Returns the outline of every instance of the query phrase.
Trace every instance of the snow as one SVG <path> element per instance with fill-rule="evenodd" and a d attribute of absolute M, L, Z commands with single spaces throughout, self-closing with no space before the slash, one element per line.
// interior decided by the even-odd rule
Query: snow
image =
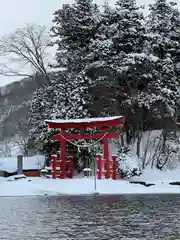
<path fill-rule="evenodd" d="M 31 157 L 24 157 L 23 160 L 23 170 L 32 170 L 41 169 L 44 165 L 45 160 L 44 156 L 38 155 Z M 17 157 L 8 157 L 4 158 L 0 158 L 0 171 L 6 171 L 10 173 L 16 172 L 17 170 Z"/>
<path fill-rule="evenodd" d="M 130 168 L 132 169 L 134 168 L 138 168 L 142 169 L 144 163 L 145 168 L 153 166 L 152 165 L 153 160 L 154 162 L 153 167 L 156 163 L 155 159 L 156 159 L 159 153 L 158 154 L 160 144 L 163 137 L 162 133 L 163 133 L 162 129 L 158 129 L 160 130 L 155 130 L 142 132 L 141 140 L 140 145 L 140 155 L 138 159 L 137 152 L 137 139 L 136 139 L 127 147 L 131 150 L 126 154 L 125 159 L 125 165 Z M 176 141 L 169 139 L 171 140 L 166 141 L 167 150 L 168 149 L 172 150 L 170 156 L 169 154 L 169 159 L 167 163 L 164 167 L 164 169 L 168 169 L 169 168 L 171 170 L 175 168 L 180 168 L 179 153 L 180 146 L 178 141 Z M 111 141 L 110 143 L 109 141 L 109 148 L 110 156 L 117 155 L 118 155 L 118 149 L 117 142 L 115 145 L 115 141 Z M 123 162 L 120 163 L 122 170 L 123 164 Z M 124 136 L 124 140 L 126 143 L 126 139 Z M 119 139 L 120 143 L 122 142 Z"/>
<path fill-rule="evenodd" d="M 176 181 L 180 182 L 180 168 L 172 170 L 168 170 L 168 169 L 163 171 L 156 169 L 154 169 L 148 168 L 144 170 L 142 175 L 140 177 L 136 177 L 138 176 L 132 178 L 133 180 L 138 181 L 140 180 L 141 181 L 157 183 L 158 182 L 171 182 Z"/>
<path fill-rule="evenodd" d="M 92 169 L 90 168 L 84 168 L 83 171 L 86 171 L 89 172 L 87 171 L 92 172 Z"/>
<path fill-rule="evenodd" d="M 49 171 L 47 169 L 43 169 L 42 168 L 41 173 L 47 173 Z"/>
<path fill-rule="evenodd" d="M 26 176 L 23 174 L 18 174 L 14 175 L 10 177 L 8 177 L 8 181 L 12 181 L 22 179 L 26 179 Z"/>
<path fill-rule="evenodd" d="M 32 178 L 28 178 L 24 179 L 14 180 L 16 176 L 6 178 L 0 177 L 0 196 L 31 196 L 48 195 L 52 196 L 61 195 L 87 195 L 96 193 L 109 195 L 132 194 L 154 194 L 173 193 L 175 194 L 180 193 L 180 186 L 173 186 L 168 183 L 175 181 L 180 183 L 180 169 L 172 171 L 166 171 L 162 172 L 157 170 L 156 171 L 148 169 L 139 177 L 135 177 L 129 180 L 132 181 L 144 181 L 147 183 L 154 183 L 154 186 L 146 187 L 142 185 L 138 184 L 133 184 L 128 181 L 124 180 L 108 180 L 104 179 L 100 180 L 96 179 L 96 185 L 97 187 L 95 191 L 94 177 L 89 178 L 85 177 L 86 178 L 64 179 L 58 179 Z"/>
<path fill-rule="evenodd" d="M 50 167 L 46 166 L 45 169 L 45 170 L 50 171 L 52 170 L 52 167 Z"/>
<path fill-rule="evenodd" d="M 99 122 L 103 122 L 117 120 L 123 118 L 123 116 L 114 116 L 112 117 L 97 118 L 93 118 L 77 119 L 71 119 L 65 120 L 61 119 L 51 120 L 45 120 L 46 123 L 56 123 L 60 124 L 73 123 L 84 123 Z"/>

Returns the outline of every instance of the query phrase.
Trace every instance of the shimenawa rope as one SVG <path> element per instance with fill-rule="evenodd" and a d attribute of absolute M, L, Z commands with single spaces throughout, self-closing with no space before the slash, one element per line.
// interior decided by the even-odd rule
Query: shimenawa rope
<path fill-rule="evenodd" d="M 100 142 L 108 133 L 107 131 L 102 137 L 102 138 L 99 139 L 93 143 L 89 144 L 85 144 L 83 145 L 77 144 L 69 140 L 61 134 L 61 133 L 60 131 L 60 136 L 65 140 L 71 144 L 77 147 L 79 151 L 81 147 L 82 148 L 87 148 L 92 146 Z"/>

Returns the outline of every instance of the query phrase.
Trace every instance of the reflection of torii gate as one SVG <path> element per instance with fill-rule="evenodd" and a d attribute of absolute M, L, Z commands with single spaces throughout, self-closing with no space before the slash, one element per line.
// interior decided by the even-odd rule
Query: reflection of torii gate
<path fill-rule="evenodd" d="M 52 140 L 60 141 L 60 153 L 62 172 L 61 170 L 60 178 L 64 179 L 65 178 L 66 156 L 66 143 L 75 140 L 79 140 L 98 139 L 94 144 L 102 140 L 103 141 L 104 149 L 104 158 L 107 162 L 109 166 L 109 164 L 110 159 L 109 158 L 109 150 L 108 139 L 112 139 L 119 138 L 120 134 L 116 133 L 111 133 L 108 128 L 111 127 L 120 127 L 122 126 L 124 121 L 124 117 L 120 116 L 116 116 L 114 117 L 94 118 L 80 119 L 58 120 L 60 119 L 54 120 L 45 120 L 45 121 L 48 125 L 49 128 L 58 129 L 60 129 L 60 133 L 52 137 Z M 70 134 L 65 131 L 70 128 L 82 129 L 86 130 L 88 128 L 98 128 L 102 131 L 101 132 L 96 134 L 88 134 L 90 135 L 82 134 Z M 88 145 L 83 146 L 87 148 Z M 111 176 L 107 176 L 108 179 Z"/>

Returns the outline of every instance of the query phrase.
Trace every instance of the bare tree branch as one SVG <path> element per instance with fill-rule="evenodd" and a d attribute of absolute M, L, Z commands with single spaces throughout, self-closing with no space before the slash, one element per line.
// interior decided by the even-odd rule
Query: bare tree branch
<path fill-rule="evenodd" d="M 27 120 L 23 119 L 20 119 L 18 123 L 17 122 L 18 137 L 13 139 L 12 141 L 16 144 L 17 144 L 20 150 L 24 152 L 23 153 L 27 156 L 28 156 L 28 147 L 29 133 L 29 129 L 30 131 L 29 126 Z"/>
<path fill-rule="evenodd" d="M 50 46 L 50 40 L 49 35 L 45 27 L 37 25 L 27 24 L 24 28 L 18 29 L 13 33 L 7 36 L 2 37 L 0 40 L 0 55 L 4 61 L 0 65 L 0 74 L 6 76 L 16 76 L 29 77 L 35 74 L 38 74 L 42 76 L 46 81 L 45 85 L 49 85 L 50 79 L 48 68 L 50 63 L 48 59 L 48 49 Z"/>

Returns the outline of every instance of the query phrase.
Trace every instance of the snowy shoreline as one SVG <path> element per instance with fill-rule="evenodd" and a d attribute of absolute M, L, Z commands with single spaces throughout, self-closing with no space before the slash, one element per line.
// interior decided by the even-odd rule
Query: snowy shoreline
<path fill-rule="evenodd" d="M 94 179 L 85 178 L 77 179 L 66 179 L 62 180 L 60 179 L 52 180 L 54 179 L 33 178 L 21 179 L 12 181 L 9 181 L 9 178 L 0 178 L 0 197 L 11 197 L 34 196 L 44 196 L 42 195 L 51 196 L 76 196 L 109 195 L 122 195 L 129 194 L 133 195 L 144 194 L 180 194 L 180 187 L 168 184 L 172 182 L 178 182 L 180 185 L 180 181 L 168 181 L 170 180 L 162 181 L 147 181 L 147 183 L 156 184 L 148 187 L 138 184 L 133 184 L 128 181 L 120 180 L 97 180 L 97 187 L 96 192 L 94 186 Z"/>
<path fill-rule="evenodd" d="M 146 169 L 141 176 L 135 176 L 128 180 L 120 180 L 104 179 L 100 180 L 96 179 L 96 190 L 95 185 L 94 177 L 89 178 L 79 177 L 75 177 L 72 179 L 55 179 L 39 177 L 27 177 L 27 178 L 23 175 L 17 175 L 6 178 L 4 177 L 0 177 L 0 197 L 8 197 L 41 196 L 94 196 L 98 195 L 102 196 L 125 195 L 129 194 L 133 195 L 146 194 L 180 194 L 180 169 L 171 170 L 166 170 L 162 171 L 153 169 Z"/>

